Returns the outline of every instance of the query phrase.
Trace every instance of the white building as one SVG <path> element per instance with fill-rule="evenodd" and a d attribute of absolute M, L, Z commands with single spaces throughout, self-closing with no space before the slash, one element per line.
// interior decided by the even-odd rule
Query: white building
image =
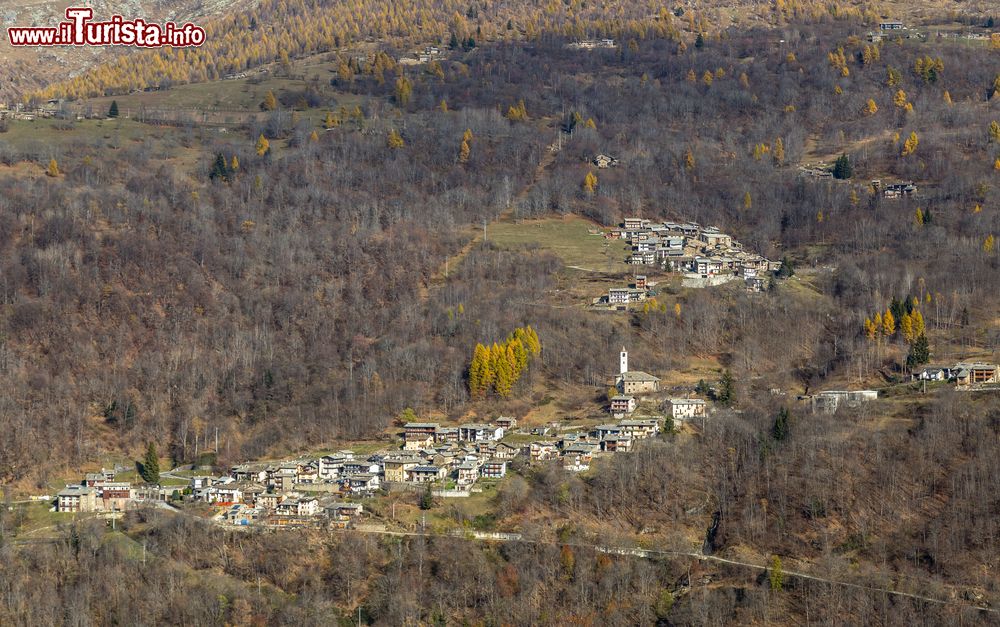
<path fill-rule="evenodd" d="M 828 413 L 834 413 L 842 404 L 851 407 L 856 407 L 861 404 L 878 398 L 878 392 L 875 390 L 860 390 L 856 391 L 827 391 L 818 393 L 811 398 L 811 403 L 813 411 L 822 411 Z"/>
<path fill-rule="evenodd" d="M 666 403 L 666 407 L 675 420 L 685 420 L 705 416 L 707 412 L 707 406 L 705 401 L 701 399 L 691 398 L 671 398 Z"/>

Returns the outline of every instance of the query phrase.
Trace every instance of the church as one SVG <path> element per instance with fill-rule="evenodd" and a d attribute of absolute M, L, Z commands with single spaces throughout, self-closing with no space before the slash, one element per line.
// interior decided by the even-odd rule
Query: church
<path fill-rule="evenodd" d="M 660 379 L 650 374 L 640 371 L 629 371 L 628 366 L 628 353 L 623 345 L 620 355 L 620 372 L 616 380 L 615 386 L 621 394 L 630 395 L 637 394 L 658 392 L 660 388 Z"/>

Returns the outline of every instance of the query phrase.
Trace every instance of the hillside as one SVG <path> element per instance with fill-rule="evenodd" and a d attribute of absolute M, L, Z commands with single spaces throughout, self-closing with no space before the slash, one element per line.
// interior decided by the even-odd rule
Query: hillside
<path fill-rule="evenodd" d="M 688 10 L 651 18 L 636 4 L 531 4 L 519 14 L 508 4 L 263 2 L 247 13 L 226 13 L 216 23 L 217 45 L 180 57 L 163 52 L 135 54 L 51 88 L 76 97 L 52 116 L 0 123 L 0 253 L 0 479 L 12 503 L 0 513 L 1 622 L 61 625 L 63 616 L 146 624 L 594 624 L 989 623 L 1000 603 L 997 579 L 1000 397 L 994 388 L 911 380 L 926 365 L 1000 361 L 1000 107 L 1000 49 L 991 48 L 986 12 L 960 17 L 925 12 L 918 27 L 871 42 L 876 7 L 840 12 L 810 3 L 782 3 L 771 17 L 694 34 Z M 606 424 L 622 345 L 634 369 L 654 374 L 662 387 L 638 400 L 664 432 L 581 469 L 514 458 L 507 475 L 462 498 L 425 498 L 423 484 L 334 497 L 364 504 L 364 524 L 351 531 L 236 528 L 218 523 L 223 507 L 180 492 L 193 475 L 226 475 L 244 461 L 270 465 L 350 448 L 362 456 L 399 447 L 402 424 L 427 421 L 449 428 L 515 415 L 525 431 L 507 440 L 521 446 Z M 95 517 L 55 512 L 28 499 L 116 463 L 134 483 L 151 442 L 179 494 L 122 516 L 111 529 Z M 488 373 L 473 366 L 476 345 L 502 346 L 530 325 L 541 349 L 515 377 L 492 355 Z M 818 390 L 878 391 L 878 398 L 824 414 L 809 402 Z M 665 399 L 699 397 L 711 410 L 704 420 L 667 420 Z M 640 284 L 652 282 L 642 301 L 621 308 L 593 306 L 611 290 Z M 632 257 L 686 231 L 695 231 L 669 259 Z M 737 280 L 705 288 L 699 262 L 716 262 Z M 765 259 L 754 277 L 721 266 L 744 253 Z M 632 240 L 625 219 L 662 228 Z M 615 42 L 580 48 L 580 39 L 607 35 Z"/>
<path fill-rule="evenodd" d="M 35 0 L 28 2 L 13 0 L 0 0 L 0 24 L 3 28 L 0 37 L 0 73 L 6 79 L 0 83 L 0 102 L 13 103 L 53 82 L 75 77 L 117 57 L 129 54 L 135 51 L 79 47 L 53 47 L 45 49 L 14 47 L 9 44 L 6 28 L 13 26 L 49 26 L 65 19 L 65 8 L 82 4 L 66 0 Z M 132 0 L 128 2 L 109 2 L 105 0 L 95 0 L 86 4 L 94 9 L 95 18 L 120 14 L 129 19 L 140 17 L 159 24 L 166 21 L 201 23 L 211 21 L 222 14 L 250 6 L 253 2 L 241 0 L 213 0 L 209 1 L 179 0 L 168 2 L 157 0 Z"/>

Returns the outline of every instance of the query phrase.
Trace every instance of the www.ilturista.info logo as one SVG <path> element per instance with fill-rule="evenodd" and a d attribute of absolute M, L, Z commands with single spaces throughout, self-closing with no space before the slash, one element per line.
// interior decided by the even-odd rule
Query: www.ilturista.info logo
<path fill-rule="evenodd" d="M 130 46 L 151 48 L 158 47 L 189 47 L 202 45 L 206 38 L 204 29 L 189 23 L 180 26 L 172 22 L 162 24 L 148 23 L 142 19 L 128 20 L 117 14 L 108 21 L 92 23 L 93 9 L 86 7 L 70 7 L 65 10 L 66 20 L 53 27 L 11 27 L 7 29 L 10 44 L 14 46 Z"/>

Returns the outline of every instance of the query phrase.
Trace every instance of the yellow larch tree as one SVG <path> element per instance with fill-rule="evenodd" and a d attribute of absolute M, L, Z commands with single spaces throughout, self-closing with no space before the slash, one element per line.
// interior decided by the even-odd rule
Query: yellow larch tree
<path fill-rule="evenodd" d="M 885 337 L 890 337 L 896 332 L 896 321 L 890 309 L 887 309 L 882 316 L 882 332 Z"/>
<path fill-rule="evenodd" d="M 269 152 L 270 148 L 269 142 L 266 137 L 262 134 L 260 134 L 255 147 L 256 154 L 259 156 L 263 156 Z"/>
<path fill-rule="evenodd" d="M 394 150 L 399 149 L 405 146 L 405 142 L 403 138 L 395 128 L 391 128 L 389 133 L 387 137 L 387 145 L 389 148 Z"/>

